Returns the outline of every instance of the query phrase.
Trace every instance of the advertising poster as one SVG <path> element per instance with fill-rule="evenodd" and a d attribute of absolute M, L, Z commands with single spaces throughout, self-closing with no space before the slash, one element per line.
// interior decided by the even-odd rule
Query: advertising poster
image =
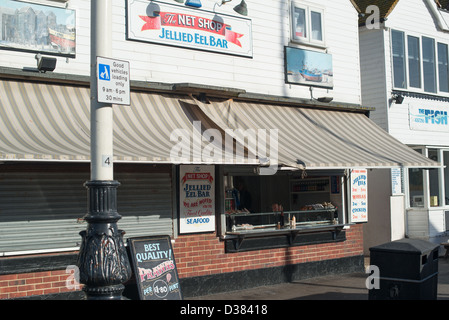
<path fill-rule="evenodd" d="M 127 39 L 169 45 L 248 57 L 252 57 L 252 24 L 250 19 L 197 9 L 193 9 L 189 7 L 152 1 L 127 0 Z"/>
<path fill-rule="evenodd" d="M 331 88 L 333 87 L 333 72 L 332 55 L 325 53 L 290 47 L 285 47 L 286 71 L 286 82 L 288 83 L 312 86 Z"/>
<path fill-rule="evenodd" d="M 132 265 L 134 269 L 139 296 L 141 300 L 182 300 L 182 296 L 172 247 L 169 236 L 152 236 L 148 237 L 132 238 L 128 239 L 128 246 L 130 250 Z"/>
<path fill-rule="evenodd" d="M 367 195 L 368 197 L 367 188 L 367 169 L 354 169 L 351 173 L 351 181 L 350 186 L 351 190 L 350 195 L 350 215 L 349 219 L 351 223 L 364 222 L 368 222 L 368 216 Z"/>
<path fill-rule="evenodd" d="M 180 233 L 192 233 L 214 231 L 215 227 L 215 169 L 213 165 L 182 165 L 180 168 L 179 188 L 180 200 Z"/>
<path fill-rule="evenodd" d="M 63 8 L 22 1 L 4 0 L 0 0 L 0 49 L 15 50 L 65 56 L 70 57 L 75 57 L 76 49 L 76 26 L 75 11 Z"/>

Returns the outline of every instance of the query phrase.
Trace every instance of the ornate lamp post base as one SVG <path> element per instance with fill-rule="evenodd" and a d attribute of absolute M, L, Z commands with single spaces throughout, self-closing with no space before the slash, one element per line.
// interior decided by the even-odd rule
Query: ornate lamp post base
<path fill-rule="evenodd" d="M 131 276 L 131 269 L 123 239 L 124 231 L 117 229 L 117 222 L 121 217 L 117 211 L 117 201 L 116 190 L 120 183 L 116 181 L 89 181 L 84 184 L 88 188 L 89 200 L 89 212 L 84 218 L 88 223 L 87 230 L 80 232 L 82 239 L 78 260 L 78 265 L 80 272 L 80 282 L 84 284 L 83 290 L 88 300 L 116 300 L 123 299 L 122 293 L 124 289 L 123 283 L 127 281 Z"/>

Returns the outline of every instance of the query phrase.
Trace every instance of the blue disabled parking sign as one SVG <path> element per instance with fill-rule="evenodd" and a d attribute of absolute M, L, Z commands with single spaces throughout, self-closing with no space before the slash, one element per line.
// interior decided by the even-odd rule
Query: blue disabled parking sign
<path fill-rule="evenodd" d="M 130 71 L 129 62 L 125 61 L 101 57 L 97 57 L 97 101 L 100 103 L 113 104 L 130 105 Z"/>
<path fill-rule="evenodd" d="M 104 64 L 99 64 L 99 80 L 111 81 L 110 80 L 110 65 Z"/>

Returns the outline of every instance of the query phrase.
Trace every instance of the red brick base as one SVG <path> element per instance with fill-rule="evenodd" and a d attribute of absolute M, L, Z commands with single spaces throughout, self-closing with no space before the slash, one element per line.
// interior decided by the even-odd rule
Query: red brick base
<path fill-rule="evenodd" d="M 342 242 L 311 245 L 253 251 L 237 253 L 225 253 L 224 244 L 214 233 L 183 235 L 176 238 L 173 246 L 179 278 L 185 278 L 255 269 L 267 268 L 295 264 L 363 255 L 363 225 L 355 225 L 346 230 L 346 241 Z M 16 274 L 0 275 L 0 299 L 9 299 L 30 296 L 69 292 L 77 290 L 73 281 L 73 273 L 67 272 L 63 270 Z"/>
<path fill-rule="evenodd" d="M 13 274 L 0 276 L 0 299 L 9 299 L 28 296 L 61 293 L 77 290 L 71 285 L 68 286 L 72 288 L 67 288 L 66 281 L 72 273 L 68 273 L 64 270 L 58 270 L 56 271 L 48 271 L 32 273 Z M 69 283 L 73 285 L 73 282 Z"/>
<path fill-rule="evenodd" d="M 236 253 L 225 253 L 223 243 L 213 234 L 184 235 L 177 238 L 174 245 L 174 251 L 179 277 L 184 278 L 239 271 L 253 269 L 257 269 L 273 267 L 317 261 L 363 255 L 363 230 L 362 225 L 355 225 L 346 231 L 347 240 L 343 242 L 321 244 L 283 248 L 264 250 L 260 250 Z"/>

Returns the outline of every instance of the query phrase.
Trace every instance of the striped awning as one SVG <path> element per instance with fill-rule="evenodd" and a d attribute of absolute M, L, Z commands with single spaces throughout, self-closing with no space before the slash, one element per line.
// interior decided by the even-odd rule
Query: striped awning
<path fill-rule="evenodd" d="M 28 160 L 33 161 L 90 161 L 90 88 L 83 87 L 15 81 L 0 81 L 0 161 Z M 223 163 L 232 156 L 223 152 L 222 157 L 206 158 L 204 151 L 212 148 L 221 149 L 221 141 L 204 141 L 199 130 L 207 129 L 207 121 L 197 118 L 189 106 L 195 105 L 194 101 L 187 95 L 169 95 L 140 92 L 131 92 L 131 106 L 114 106 L 114 161 L 119 162 L 182 163 Z"/>
<path fill-rule="evenodd" d="M 433 167 L 441 165 L 420 154 L 391 136 L 362 113 L 316 109 L 227 100 L 204 103 L 197 101 L 198 106 L 204 114 L 224 130 L 228 128 L 234 131 L 244 132 L 249 129 L 255 131 L 265 129 L 268 137 L 269 130 L 277 129 L 278 133 L 277 148 L 277 160 L 280 165 L 302 169 L 368 168 L 417 167 Z M 265 138 L 266 148 L 271 150 L 270 140 Z M 239 139 L 238 135 L 234 134 L 235 139 Z"/>
<path fill-rule="evenodd" d="M 114 106 L 114 162 L 246 164 L 273 164 L 273 150 L 276 150 L 276 160 L 279 165 L 302 169 L 396 167 L 433 167 L 439 164 L 423 156 L 395 139 L 361 113 L 239 102 L 231 100 L 202 103 L 186 95 L 162 94 L 143 92 L 131 92 L 131 106 Z M 0 85 L 0 161 L 90 161 L 90 91 L 88 87 L 1 80 Z M 247 130 L 253 130 L 256 135 L 257 144 L 248 143 Z M 274 142 L 270 133 L 276 131 L 277 136 Z M 243 157 L 236 156 L 242 149 Z"/>

